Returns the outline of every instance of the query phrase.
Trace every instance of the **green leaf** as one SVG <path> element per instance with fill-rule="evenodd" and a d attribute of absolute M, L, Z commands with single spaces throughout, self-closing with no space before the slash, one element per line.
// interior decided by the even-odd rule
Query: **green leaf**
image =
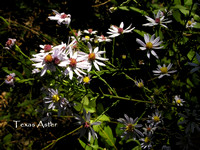
<path fill-rule="evenodd" d="M 194 24 L 194 28 L 200 29 L 200 23 L 197 22 L 195 26 Z"/>
<path fill-rule="evenodd" d="M 116 139 L 113 137 L 113 134 L 111 128 L 109 126 L 105 126 L 104 128 L 104 132 L 107 134 L 103 136 L 105 137 L 107 143 L 111 146 L 114 146 L 115 142 Z"/>
<path fill-rule="evenodd" d="M 87 96 L 84 96 L 81 102 L 83 105 L 89 105 L 89 100 Z"/>
<path fill-rule="evenodd" d="M 145 33 L 146 35 L 146 32 L 135 29 L 133 31 L 142 36 L 143 38 Z"/>
<path fill-rule="evenodd" d="M 119 7 L 118 8 L 118 9 L 125 10 L 125 11 L 129 11 L 130 10 L 126 7 L 128 6 L 121 6 Z"/>
<path fill-rule="evenodd" d="M 187 55 L 187 56 L 191 61 L 192 59 L 196 54 L 195 51 L 190 50 L 188 54 Z"/>
<path fill-rule="evenodd" d="M 129 8 L 134 11 L 142 14 L 143 15 L 148 15 L 148 13 L 143 10 L 140 9 L 132 6 L 130 7 Z"/>
<path fill-rule="evenodd" d="M 8 68 L 9 67 L 2 67 L 2 70 L 7 73 L 10 74 L 10 73 L 14 73 L 21 79 L 23 79 L 23 77 L 21 73 L 16 70 L 9 71 Z"/>
<path fill-rule="evenodd" d="M 2 19 L 6 24 L 8 27 L 10 25 L 8 21 L 4 18 L 1 16 L 0 15 L 0 19 Z"/>
<path fill-rule="evenodd" d="M 181 15 L 179 10 L 174 10 L 173 12 L 173 16 L 175 20 L 183 25 L 184 25 L 184 23 L 181 18 Z"/>
<path fill-rule="evenodd" d="M 105 115 L 102 115 L 99 119 L 99 121 L 108 121 L 109 123 L 110 119 L 110 118 L 104 114 Z"/>
<path fill-rule="evenodd" d="M 193 2 L 192 0 L 185 0 L 185 4 L 184 2 L 185 5 L 190 5 L 191 6 Z"/>
<path fill-rule="evenodd" d="M 83 148 L 86 148 L 86 144 L 81 140 L 79 139 L 78 138 L 79 142 Z"/>
<path fill-rule="evenodd" d="M 10 143 L 12 136 L 12 134 L 10 133 L 6 135 L 3 139 L 3 143 L 6 144 Z"/>

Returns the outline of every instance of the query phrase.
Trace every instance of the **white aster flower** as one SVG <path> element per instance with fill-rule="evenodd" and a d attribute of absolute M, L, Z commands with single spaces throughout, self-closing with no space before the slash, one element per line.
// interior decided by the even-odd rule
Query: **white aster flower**
<path fill-rule="evenodd" d="M 74 54 L 72 50 L 70 50 L 70 57 L 69 59 L 66 55 L 63 61 L 58 65 L 62 67 L 67 67 L 67 70 L 66 68 L 65 73 L 69 74 L 69 77 L 72 81 L 73 76 L 73 72 L 75 72 L 78 76 L 82 76 L 81 74 L 87 75 L 86 74 L 86 73 L 81 70 L 84 69 L 88 69 L 90 64 L 81 57 L 78 56 L 76 51 Z"/>
<path fill-rule="evenodd" d="M 176 95 L 174 99 L 174 103 L 176 103 L 178 107 L 179 106 L 183 106 L 183 104 L 185 101 L 184 100 L 180 98 L 180 95 Z"/>
<path fill-rule="evenodd" d="M 136 86 L 140 88 L 143 88 L 144 87 L 144 83 L 142 79 L 141 79 L 137 81 L 135 81 Z"/>
<path fill-rule="evenodd" d="M 91 36 L 86 35 L 86 36 L 82 38 L 82 41 L 89 42 L 89 41 L 92 42 L 94 38 L 89 37 Z"/>
<path fill-rule="evenodd" d="M 173 22 L 172 21 L 172 20 L 165 19 L 164 13 L 163 12 L 159 10 L 156 15 L 154 13 L 154 19 L 151 18 L 147 16 L 145 16 L 146 18 L 150 23 L 143 24 L 143 26 L 149 26 L 152 27 L 150 26 L 160 25 L 166 28 L 169 28 L 164 24 L 169 23 Z"/>
<path fill-rule="evenodd" d="M 57 88 L 56 90 L 55 90 L 51 88 L 48 88 L 48 96 L 44 98 L 45 103 L 49 104 L 48 107 L 48 109 L 55 109 L 55 107 L 59 107 L 60 105 L 60 101 L 61 97 L 59 96 Z"/>
<path fill-rule="evenodd" d="M 93 31 L 93 29 L 87 29 L 89 30 L 84 30 L 83 32 L 91 35 L 94 34 L 95 34 L 99 31 Z"/>
<path fill-rule="evenodd" d="M 194 26 L 195 24 L 196 26 L 196 23 L 193 18 L 187 22 L 186 27 L 187 28 L 193 28 Z"/>
<path fill-rule="evenodd" d="M 67 25 L 68 27 L 71 21 L 71 15 L 70 14 L 60 13 L 59 13 L 55 10 L 52 11 L 55 13 L 55 16 L 49 16 L 48 18 L 51 20 L 57 20 L 57 23 L 60 25 L 62 23 Z"/>
<path fill-rule="evenodd" d="M 158 78 L 160 79 L 161 78 L 166 75 L 166 76 L 170 76 L 170 73 L 174 73 L 178 70 L 169 71 L 171 68 L 173 64 L 170 63 L 166 68 L 166 66 L 164 63 L 162 68 L 159 64 L 157 70 L 153 70 L 154 75 L 159 76 Z"/>
<path fill-rule="evenodd" d="M 47 72 L 45 71 L 49 70 L 53 72 L 56 71 L 56 65 L 57 65 L 62 61 L 64 56 L 65 56 L 65 53 L 62 51 L 58 49 L 55 49 L 50 52 L 44 53 L 39 53 L 32 56 L 35 57 L 30 59 L 33 61 L 37 63 L 31 65 L 36 66 L 34 67 L 42 69 L 41 72 L 41 76 L 42 76 Z M 35 70 L 32 72 L 35 73 Z"/>
<path fill-rule="evenodd" d="M 136 27 L 131 28 L 131 24 L 132 25 L 131 23 L 126 29 L 122 29 L 124 28 L 124 24 L 125 23 L 121 22 L 119 27 L 115 26 L 116 25 L 111 25 L 111 26 L 108 30 L 110 31 L 106 33 L 110 34 L 109 37 L 113 38 L 118 36 L 124 33 L 129 33 Z"/>
<path fill-rule="evenodd" d="M 162 123 L 163 122 L 161 112 L 160 113 L 157 109 L 154 114 L 153 112 L 151 116 L 149 114 L 148 116 L 149 120 L 148 118 L 147 123 L 149 123 L 153 125 L 155 127 L 160 123 Z"/>
<path fill-rule="evenodd" d="M 8 39 L 5 45 L 6 47 L 3 48 L 8 49 L 12 48 L 12 45 L 13 47 L 16 41 L 16 39 L 8 38 Z"/>
<path fill-rule="evenodd" d="M 112 41 L 112 40 L 108 38 L 103 35 L 99 36 L 97 36 L 98 43 L 99 42 L 108 42 Z"/>
<path fill-rule="evenodd" d="M 46 52 L 50 52 L 52 50 L 53 46 L 49 44 L 44 44 L 46 45 L 39 45 L 40 48 L 43 48 L 39 51 L 42 53 Z"/>
<path fill-rule="evenodd" d="M 144 128 L 143 126 L 144 133 L 143 131 L 143 134 L 149 134 L 147 133 L 154 134 L 154 132 L 157 128 L 156 125 L 155 127 L 153 123 L 152 123 L 148 125 L 146 123 Z"/>
<path fill-rule="evenodd" d="M 91 65 L 89 67 L 87 71 L 89 72 L 92 68 L 92 63 L 99 72 L 100 70 L 99 66 L 105 66 L 105 64 L 100 61 L 106 61 L 109 59 L 101 57 L 100 55 L 105 53 L 105 51 L 99 51 L 99 47 L 96 47 L 93 52 L 92 47 L 90 43 L 88 41 L 89 54 L 83 53 L 84 52 L 79 52 L 80 56 L 84 59 L 88 61 Z"/>
<path fill-rule="evenodd" d="M 13 86 L 14 87 L 15 73 L 10 73 L 10 74 L 6 76 L 5 83 Z"/>
<path fill-rule="evenodd" d="M 155 34 L 154 33 L 151 37 L 151 39 L 148 34 L 144 34 L 144 39 L 145 43 L 139 39 L 137 37 L 136 42 L 142 46 L 142 47 L 139 48 L 142 50 L 147 50 L 147 57 L 150 58 L 150 51 L 152 55 L 154 55 L 158 60 L 158 57 L 154 50 L 155 49 L 161 49 L 164 47 L 159 45 L 162 44 L 162 41 L 158 41 L 160 40 L 160 37 L 156 37 L 158 38 L 154 39 L 155 38 Z"/>

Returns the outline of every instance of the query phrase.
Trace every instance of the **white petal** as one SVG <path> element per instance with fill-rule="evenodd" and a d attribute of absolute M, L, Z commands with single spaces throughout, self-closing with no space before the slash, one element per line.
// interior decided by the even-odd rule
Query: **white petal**
<path fill-rule="evenodd" d="M 124 24 L 125 23 L 121 22 L 119 27 L 123 29 L 124 28 Z"/>
<path fill-rule="evenodd" d="M 157 54 L 156 55 L 155 51 L 151 50 L 151 54 L 153 55 L 158 59 L 159 58 Z"/>
<path fill-rule="evenodd" d="M 144 42 L 137 38 L 136 41 L 137 43 L 144 47 L 146 47 L 146 44 Z"/>

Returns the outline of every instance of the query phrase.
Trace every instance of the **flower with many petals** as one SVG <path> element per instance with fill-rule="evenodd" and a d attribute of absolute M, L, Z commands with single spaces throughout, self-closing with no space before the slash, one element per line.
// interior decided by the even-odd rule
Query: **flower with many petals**
<path fill-rule="evenodd" d="M 143 26 L 149 26 L 152 27 L 150 26 L 160 25 L 166 28 L 169 28 L 164 24 L 169 23 L 173 22 L 172 21 L 172 20 L 165 19 L 164 13 L 163 12 L 159 10 L 156 15 L 154 13 L 154 19 L 147 16 L 145 16 L 146 18 L 150 23 L 143 24 Z"/>
<path fill-rule="evenodd" d="M 82 31 L 84 32 L 84 33 L 92 35 L 97 33 L 99 31 L 93 31 L 93 29 L 89 29 L 87 30 Z"/>
<path fill-rule="evenodd" d="M 5 83 L 13 86 L 14 87 L 15 73 L 10 73 L 10 74 L 6 76 Z"/>
<path fill-rule="evenodd" d="M 57 23 L 60 25 L 62 23 L 67 25 L 68 27 L 71 21 L 71 15 L 70 14 L 60 13 L 59 13 L 55 10 L 52 11 L 55 13 L 55 16 L 49 16 L 48 18 L 51 20 L 57 20 Z"/>
<path fill-rule="evenodd" d="M 116 120 L 125 125 L 125 127 L 123 127 L 119 128 L 122 130 L 124 130 L 124 132 L 121 137 L 121 138 L 125 137 L 126 140 L 130 138 L 136 139 L 136 136 L 139 137 L 143 136 L 143 133 L 136 128 L 138 128 L 142 127 L 142 124 L 137 124 L 138 117 L 133 120 L 133 118 L 129 117 L 125 114 L 124 113 L 125 120 L 124 118 L 120 118 Z"/>
<path fill-rule="evenodd" d="M 112 38 L 113 38 L 125 33 L 129 33 L 133 31 L 132 30 L 136 27 L 131 28 L 131 24 L 129 25 L 130 26 L 125 29 L 122 28 L 124 28 L 124 24 L 125 23 L 121 22 L 119 27 L 115 26 L 116 25 L 111 25 L 111 26 L 108 30 L 110 31 L 106 33 L 111 35 L 108 36 Z"/>
<path fill-rule="evenodd" d="M 96 68 L 99 72 L 100 70 L 99 66 L 105 66 L 105 64 L 100 61 L 106 61 L 109 59 L 101 57 L 100 55 L 105 53 L 105 51 L 99 51 L 99 47 L 97 47 L 93 50 L 91 45 L 88 41 L 89 54 L 87 54 L 83 52 L 79 52 L 80 56 L 84 59 L 86 60 L 91 64 L 88 69 L 88 73 L 92 68 L 92 64 L 93 64 L 95 68 Z"/>
<path fill-rule="evenodd" d="M 186 27 L 187 28 L 193 28 L 194 26 L 195 24 L 196 26 L 196 23 L 193 18 L 187 22 Z"/>
<path fill-rule="evenodd" d="M 135 81 L 136 86 L 140 88 L 143 88 L 144 87 L 144 83 L 142 79 L 141 79 L 137 81 Z"/>
<path fill-rule="evenodd" d="M 79 115 L 75 115 L 76 117 L 74 118 L 78 120 L 77 124 L 82 125 L 82 127 L 79 131 L 80 135 L 80 137 L 84 136 L 87 131 L 88 131 L 88 141 L 92 140 L 91 139 L 91 135 L 93 138 L 93 139 L 98 138 L 97 134 L 96 133 L 92 127 L 94 125 L 99 125 L 102 123 L 100 122 L 95 122 L 91 123 L 90 117 L 91 115 L 89 111 L 87 114 L 85 109 L 83 109 L 83 112 L 84 118 L 80 117 Z"/>
<path fill-rule="evenodd" d="M 75 72 L 78 76 L 82 76 L 81 74 L 87 75 L 86 74 L 82 69 L 88 69 L 90 64 L 86 61 L 84 61 L 84 59 L 82 57 L 78 56 L 77 52 L 72 53 L 74 52 L 71 49 L 70 51 L 70 55 L 69 59 L 68 56 L 65 56 L 63 61 L 61 62 L 60 62 L 59 66 L 63 67 L 67 67 L 67 69 L 65 71 L 66 74 L 69 74 L 69 77 L 71 81 L 73 77 L 73 72 Z"/>
<path fill-rule="evenodd" d="M 149 114 L 148 116 L 149 120 L 148 118 L 147 123 L 154 124 L 152 125 L 156 126 L 160 123 L 162 123 L 162 118 L 161 111 L 160 113 L 157 109 L 154 114 L 153 112 L 151 117 Z"/>
<path fill-rule="evenodd" d="M 170 73 L 174 73 L 178 70 L 169 71 L 171 68 L 173 64 L 170 63 L 166 68 L 166 66 L 164 63 L 162 68 L 159 64 L 157 70 L 153 70 L 154 75 L 158 76 L 159 79 L 163 77 L 164 76 L 170 76 Z"/>
<path fill-rule="evenodd" d="M 148 133 L 147 134 L 145 133 L 143 138 L 140 138 L 139 141 L 143 142 L 141 143 L 141 147 L 142 149 L 146 149 L 150 150 L 152 147 L 153 142 L 152 141 L 152 134 Z"/>
<path fill-rule="evenodd" d="M 41 71 L 41 76 L 43 76 L 46 72 L 47 70 L 54 71 L 52 72 L 56 71 L 56 65 L 58 65 L 63 59 L 65 55 L 65 54 L 62 50 L 58 49 L 55 49 L 51 51 L 50 52 L 34 54 L 33 57 L 35 57 L 30 59 L 35 62 L 37 63 L 31 65 L 35 66 L 37 68 L 43 69 Z M 35 72 L 34 70 L 33 73 Z"/>
<path fill-rule="evenodd" d="M 48 105 L 48 109 L 55 109 L 57 106 L 57 108 L 60 107 L 60 101 L 61 97 L 59 96 L 57 88 L 56 90 L 55 90 L 51 88 L 48 88 L 48 94 L 47 92 L 48 96 L 43 98 L 45 99 L 44 100 L 46 104 L 50 104 Z"/>
<path fill-rule="evenodd" d="M 13 44 L 14 45 L 16 41 L 16 39 L 8 38 L 8 39 L 5 45 L 6 46 L 5 49 L 9 49 L 12 48 Z"/>
<path fill-rule="evenodd" d="M 183 106 L 183 104 L 185 101 L 184 100 L 180 98 L 180 95 L 176 95 L 174 99 L 174 103 L 176 103 L 178 107 L 179 106 Z"/>
<path fill-rule="evenodd" d="M 108 42 L 112 41 L 112 40 L 108 38 L 103 35 L 99 36 L 97 36 L 98 42 Z"/>
<path fill-rule="evenodd" d="M 161 49 L 164 47 L 159 45 L 163 42 L 158 40 L 160 40 L 160 37 L 156 37 L 158 38 L 154 39 L 155 38 L 155 34 L 154 33 L 151 37 L 151 39 L 148 34 L 144 34 L 144 38 L 145 44 L 144 42 L 137 38 L 136 41 L 136 42 L 142 46 L 142 47 L 139 48 L 142 50 L 147 50 L 147 57 L 150 58 L 150 51 L 152 55 L 154 55 L 158 60 L 158 57 L 154 50 L 155 49 Z"/>

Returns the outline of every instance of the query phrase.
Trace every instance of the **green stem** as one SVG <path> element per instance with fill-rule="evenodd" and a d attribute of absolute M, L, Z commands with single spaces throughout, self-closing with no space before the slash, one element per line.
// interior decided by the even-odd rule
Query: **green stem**
<path fill-rule="evenodd" d="M 112 59 L 111 57 L 112 61 L 112 64 L 114 64 L 114 54 L 115 42 L 115 38 L 113 38 L 113 42 L 112 55 Z"/>
<path fill-rule="evenodd" d="M 123 97 L 119 96 L 115 96 L 107 94 L 103 94 L 103 96 L 104 96 L 117 99 L 124 100 L 132 101 L 146 103 L 152 103 L 154 102 L 141 100 L 136 99 Z"/>
<path fill-rule="evenodd" d="M 84 126 L 81 126 L 72 131 L 61 137 L 57 139 L 52 141 L 52 143 L 51 143 L 42 149 L 42 150 L 46 150 L 47 149 L 54 144 L 65 137 L 69 135 L 82 128 Z"/>
<path fill-rule="evenodd" d="M 123 73 L 126 77 L 134 82 L 136 82 L 136 80 L 135 80 L 126 74 L 127 73 L 122 72 L 122 75 Z M 150 90 L 146 87 L 143 88 L 149 92 L 153 92 Z"/>
<path fill-rule="evenodd" d="M 103 81 L 109 88 L 116 96 L 117 94 L 113 89 L 106 81 L 107 80 L 105 80 L 95 71 L 93 71 L 95 75 L 96 74 L 99 78 L 99 79 Z"/>
<path fill-rule="evenodd" d="M 22 52 L 20 48 L 16 45 L 15 46 L 15 50 L 21 53 L 22 55 L 28 59 L 33 63 L 35 63 L 31 60 L 30 59 L 27 55 Z"/>

